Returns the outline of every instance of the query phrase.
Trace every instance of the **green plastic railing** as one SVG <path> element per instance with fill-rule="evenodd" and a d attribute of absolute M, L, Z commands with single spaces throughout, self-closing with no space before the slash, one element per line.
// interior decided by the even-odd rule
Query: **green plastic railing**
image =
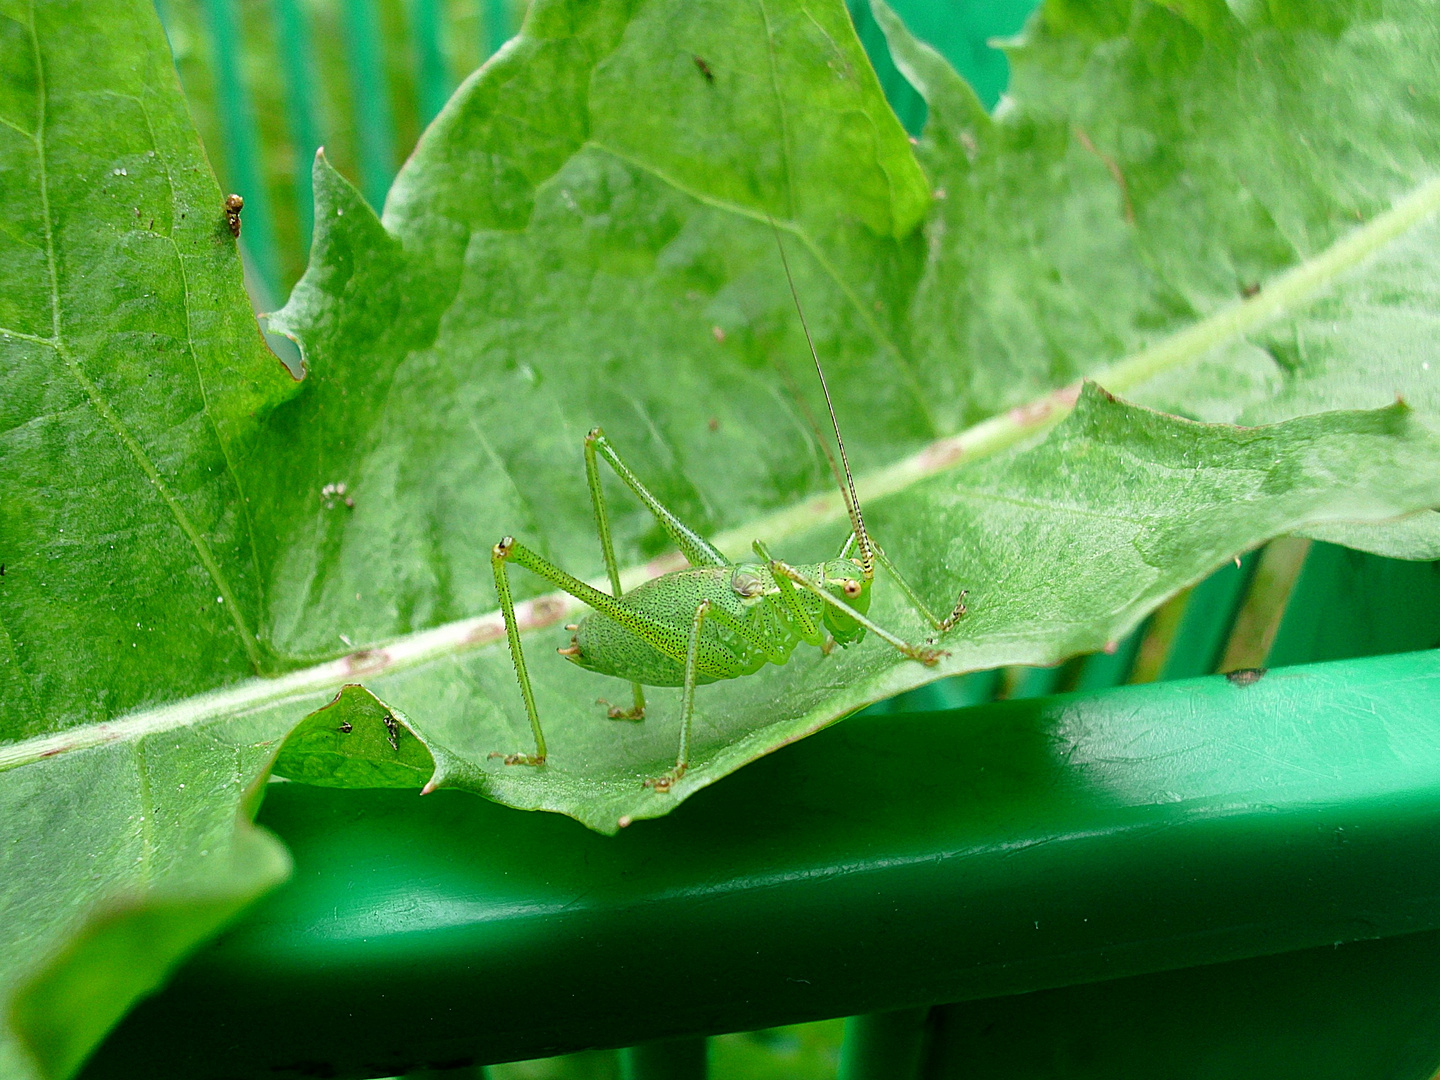
<path fill-rule="evenodd" d="M 859 717 L 762 760 L 692 799 L 668 817 L 608 839 L 552 814 L 522 814 L 458 793 L 346 792 L 284 784 L 270 790 L 261 820 L 285 839 L 296 859 L 296 877 L 190 964 L 164 994 L 138 1008 L 96 1057 L 89 1075 L 300 1076 L 320 1063 L 335 1076 L 385 1075 L 416 1068 L 536 1057 L 579 1049 L 962 1001 L 1031 1009 L 1033 993 L 1440 928 L 1440 652 L 1428 651 L 1274 670 L 1254 681 L 1219 676 L 928 713 Z M 913 1057 L 911 1022 L 883 1017 L 853 1023 L 846 1076 L 901 1076 L 871 1063 Z M 1380 1030 L 1440 1058 L 1440 1007 L 1373 1017 Z"/>
<path fill-rule="evenodd" d="M 1214 574 L 1111 651 L 1047 669 L 980 673 L 924 687 L 760 761 L 661 819 L 607 839 L 555 815 L 519 813 L 467 796 L 273 786 L 260 819 L 292 848 L 296 874 L 126 1020 L 86 1068 L 86 1077 L 481 1076 L 483 1064 L 616 1046 L 615 1077 L 687 1080 L 707 1075 L 707 1036 L 846 1015 L 840 1080 L 1083 1077 L 1426 1078 L 1440 1061 L 1440 638 L 1440 564 L 1399 563 L 1315 544 L 1296 580 L 1280 564 L 1266 574 L 1260 552 Z M 502 46 L 518 15 L 504 0 L 408 0 L 401 45 L 382 31 L 388 6 L 368 0 L 271 0 L 242 10 L 271 20 L 289 146 L 262 146 L 249 87 L 235 0 L 166 0 L 161 14 L 207 31 L 213 94 L 187 85 L 224 183 L 246 195 L 244 250 L 265 304 L 284 294 L 303 264 L 303 243 L 281 250 L 278 235 L 309 236 L 309 159 L 324 139 L 378 208 L 404 145 L 385 61 L 401 49 L 418 124 L 432 118 L 467 67 Z M 994 102 L 1006 72 L 983 38 L 1016 30 L 1031 0 L 981 5 L 912 2 L 894 5 Z M 314 40 L 317 11 L 341 26 L 350 116 L 327 113 Z M 865 8 L 855 7 L 857 26 L 901 119 L 915 131 L 925 108 L 891 64 Z M 1273 665 L 1267 674 L 1214 677 L 1228 653 Z"/>

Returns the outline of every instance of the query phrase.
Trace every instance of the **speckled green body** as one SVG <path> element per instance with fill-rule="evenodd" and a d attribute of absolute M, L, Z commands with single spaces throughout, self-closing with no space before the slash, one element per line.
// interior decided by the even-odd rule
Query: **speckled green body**
<path fill-rule="evenodd" d="M 620 597 L 621 604 L 648 619 L 670 648 L 664 653 L 631 631 L 599 612 L 588 613 L 579 623 L 566 659 L 588 670 L 651 686 L 679 686 L 684 684 L 684 657 L 697 606 L 708 599 L 712 610 L 702 629 L 697 659 L 697 683 L 703 684 L 750 674 L 769 663 L 784 664 L 800 642 L 821 646 L 827 634 L 843 646 L 862 639 L 865 628 L 814 594 L 792 588 L 786 598 L 770 567 L 756 562 L 730 566 L 693 567 L 668 573 L 634 588 Z M 869 610 L 870 587 L 856 561 L 836 559 L 794 568 L 863 615 Z M 814 631 L 809 633 L 795 607 L 806 615 Z"/>

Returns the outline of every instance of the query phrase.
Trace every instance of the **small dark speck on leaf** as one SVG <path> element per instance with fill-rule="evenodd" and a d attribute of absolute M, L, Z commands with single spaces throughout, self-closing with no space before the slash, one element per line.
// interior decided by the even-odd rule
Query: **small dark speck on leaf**
<path fill-rule="evenodd" d="M 232 236 L 238 239 L 241 231 L 241 214 L 244 204 L 244 200 L 240 195 L 232 193 L 224 198 L 224 210 L 226 223 Z"/>
<path fill-rule="evenodd" d="M 1267 674 L 1267 668 L 1248 668 L 1239 669 L 1226 673 L 1225 677 L 1233 685 L 1242 687 L 1251 685 L 1259 681 Z"/>
<path fill-rule="evenodd" d="M 1240 291 L 1243 298 L 1248 299 L 1258 295 L 1261 290 L 1261 286 L 1257 281 L 1243 284 Z"/>
<path fill-rule="evenodd" d="M 354 726 L 348 721 L 343 721 L 338 729 L 341 733 L 348 734 L 352 732 Z"/>
<path fill-rule="evenodd" d="M 702 57 L 695 55 L 692 58 L 697 68 L 708 83 L 713 84 L 716 79 L 708 64 Z"/>
<path fill-rule="evenodd" d="M 718 431 L 720 426 L 719 420 L 715 417 L 711 417 L 707 422 L 708 431 L 714 432 Z M 0 574 L 3 574 L 3 567 L 0 567 Z"/>

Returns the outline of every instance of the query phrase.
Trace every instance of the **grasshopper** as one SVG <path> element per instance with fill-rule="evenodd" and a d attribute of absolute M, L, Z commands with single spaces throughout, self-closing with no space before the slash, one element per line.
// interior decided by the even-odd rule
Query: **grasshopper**
<path fill-rule="evenodd" d="M 868 630 L 910 659 L 931 666 L 948 653 L 932 647 L 933 637 L 922 645 L 910 644 L 867 618 L 876 563 L 883 567 L 938 635 L 948 631 L 966 611 L 963 590 L 948 617 L 937 618 L 867 532 L 826 379 L 776 230 L 781 260 L 827 406 L 840 457 L 838 464 L 808 410 L 797 396 L 837 481 L 850 520 L 851 532 L 836 558 L 817 564 L 792 565 L 775 558 L 759 539 L 752 546 L 758 561 L 734 563 L 662 504 L 627 467 L 599 427 L 590 431 L 584 439 L 584 461 L 602 552 L 612 590 L 610 595 L 572 576 L 508 535 L 492 547 L 492 566 L 511 655 L 535 743 L 533 753 L 493 754 L 509 765 L 543 766 L 548 752 L 525 662 L 508 577 L 508 563 L 515 562 L 594 609 L 568 628 L 574 636 L 558 653 L 581 668 L 630 681 L 633 689 L 633 708 L 608 707 L 611 720 L 639 720 L 645 718 L 644 686 L 682 686 L 679 749 L 673 769 L 643 783 L 661 794 L 671 790 L 688 768 L 695 686 L 753 674 L 768 664 L 784 665 L 801 641 L 828 651 L 859 642 Z M 598 464 L 602 458 L 656 518 L 690 564 L 622 592 Z"/>

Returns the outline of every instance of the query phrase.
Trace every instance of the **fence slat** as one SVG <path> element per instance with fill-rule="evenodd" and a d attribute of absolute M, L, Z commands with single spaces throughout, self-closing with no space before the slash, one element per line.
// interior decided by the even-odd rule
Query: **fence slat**
<path fill-rule="evenodd" d="M 218 112 L 224 139 L 222 172 L 230 189 L 239 193 L 245 200 L 241 244 L 268 295 L 260 299 L 267 305 L 280 295 L 279 262 L 269 195 L 265 186 L 252 104 L 241 70 L 239 34 L 230 0 L 205 0 L 204 7 L 213 44 L 218 88 Z"/>
<path fill-rule="evenodd" d="M 378 214 L 382 211 L 395 166 L 395 133 L 379 29 L 378 14 L 374 0 L 348 0 L 342 5 L 349 57 L 348 69 L 352 90 L 361 192 Z"/>
<path fill-rule="evenodd" d="M 313 195 L 311 181 L 311 165 L 321 141 L 314 105 L 314 84 L 311 41 L 308 21 L 299 0 L 274 0 L 273 12 L 281 58 L 284 66 L 287 122 L 293 149 L 294 188 L 302 249 L 308 255 L 313 225 Z"/>

